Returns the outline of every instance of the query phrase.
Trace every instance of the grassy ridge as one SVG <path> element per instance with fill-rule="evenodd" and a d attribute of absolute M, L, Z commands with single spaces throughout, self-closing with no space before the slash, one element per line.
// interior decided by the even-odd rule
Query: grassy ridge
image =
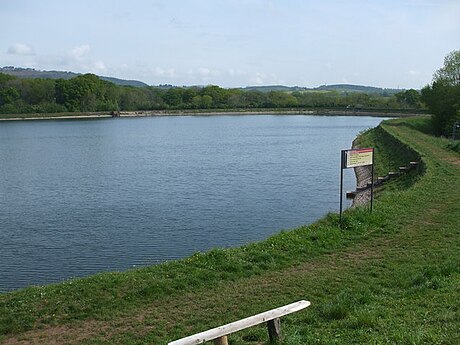
<path fill-rule="evenodd" d="M 148 342 L 159 344 L 300 299 L 309 299 L 313 304 L 308 310 L 283 318 L 287 344 L 412 343 L 447 343 L 455 344 L 459 342 L 460 311 L 458 297 L 460 290 L 460 231 L 457 224 L 460 216 L 459 198 L 460 172 L 459 154 L 447 149 L 444 141 L 421 133 L 415 129 L 425 124 L 424 119 L 390 121 L 362 136 L 365 144 L 373 143 L 382 153 L 395 143 L 389 136 L 403 142 L 403 152 L 397 154 L 421 157 L 426 165 L 423 177 L 409 175 L 410 183 L 389 185 L 376 201 L 374 214 L 369 214 L 366 209 L 346 211 L 344 230 L 339 228 L 337 215 L 331 214 L 315 224 L 279 234 L 262 242 L 235 249 L 216 250 L 167 264 L 120 273 L 103 274 L 50 286 L 30 288 L 0 296 L 0 338 L 5 344 L 18 343 L 21 339 L 31 343 L 140 344 Z M 231 344 L 257 344 L 267 339 L 264 327 L 256 327 L 231 336 Z M 383 172 L 385 164 L 384 159 L 379 163 Z"/>

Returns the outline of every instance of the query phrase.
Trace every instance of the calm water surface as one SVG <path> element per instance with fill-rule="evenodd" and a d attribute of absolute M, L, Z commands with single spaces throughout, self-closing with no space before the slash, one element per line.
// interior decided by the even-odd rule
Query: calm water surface
<path fill-rule="evenodd" d="M 282 230 L 313 222 L 328 212 L 339 210 L 340 149 L 350 148 L 352 140 L 360 131 L 377 125 L 382 119 L 366 117 L 272 116 L 167 117 L 93 120 L 8 122 L 0 123 L 0 292 L 35 284 L 44 284 L 103 271 L 121 270 L 182 257 L 214 247 L 236 246 L 263 239 Z M 354 189 L 354 179 L 352 171 L 346 171 L 346 189 Z"/>

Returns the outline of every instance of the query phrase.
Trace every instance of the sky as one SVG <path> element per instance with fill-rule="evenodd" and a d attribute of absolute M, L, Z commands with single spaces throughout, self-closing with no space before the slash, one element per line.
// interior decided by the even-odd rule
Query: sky
<path fill-rule="evenodd" d="M 460 49 L 460 0 L 214 0 L 111 0 L 0 0 L 0 67 L 9 66 L 88 73 L 142 81 L 150 85 L 168 84 L 177 85 L 218 85 L 222 87 L 242 87 L 252 85 L 276 85 L 315 87 L 326 84 L 353 84 L 393 88 L 420 88 L 431 82 L 433 73 L 442 66 L 444 58 L 451 51 Z"/>

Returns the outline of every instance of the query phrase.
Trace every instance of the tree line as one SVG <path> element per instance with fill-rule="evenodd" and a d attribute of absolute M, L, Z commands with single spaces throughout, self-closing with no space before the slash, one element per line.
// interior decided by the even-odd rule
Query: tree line
<path fill-rule="evenodd" d="M 448 136 L 452 133 L 453 127 L 455 123 L 460 123 L 460 50 L 450 52 L 445 58 L 443 67 L 435 72 L 432 83 L 421 90 L 421 99 L 427 106 L 432 116 L 432 126 L 435 134 Z"/>
<path fill-rule="evenodd" d="M 419 92 L 411 89 L 392 95 L 378 95 L 355 92 L 321 91 L 298 91 L 294 92 L 278 91 L 263 92 L 254 90 L 227 89 L 212 85 L 201 87 L 140 87 L 120 86 L 103 80 L 92 74 L 81 75 L 68 80 L 60 79 L 23 79 L 0 73 L 0 113 L 5 114 L 34 113 L 128 111 L 151 110 L 186 109 L 232 109 L 291 108 L 338 108 L 394 110 L 399 109 L 419 109 L 423 107 Z"/>

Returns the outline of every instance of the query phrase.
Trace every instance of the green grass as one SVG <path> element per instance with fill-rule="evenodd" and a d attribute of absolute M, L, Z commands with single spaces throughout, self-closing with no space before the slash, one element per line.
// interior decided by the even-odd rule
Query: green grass
<path fill-rule="evenodd" d="M 447 146 L 450 149 L 460 154 L 460 140 L 456 140 L 458 141 L 453 141 L 448 143 Z"/>
<path fill-rule="evenodd" d="M 407 145 L 402 143 L 386 131 L 383 127 L 379 126 L 366 132 L 365 135 L 361 135 L 356 139 L 356 143 L 361 147 L 374 147 L 375 151 L 375 173 L 379 176 L 383 176 L 387 175 L 389 171 L 399 171 L 399 166 L 408 166 L 411 161 L 420 161 L 420 156 L 417 152 L 413 150 Z M 419 173 L 423 172 L 423 163 L 421 169 L 417 172 Z"/>
<path fill-rule="evenodd" d="M 383 157 L 390 156 L 397 162 L 415 158 L 424 160 L 424 168 L 417 174 L 409 174 L 404 177 L 407 181 L 396 180 L 387 185 L 375 202 L 372 215 L 366 208 L 345 211 L 345 227 L 339 228 L 337 214 L 331 214 L 314 224 L 278 234 L 262 242 L 235 249 L 216 249 L 204 254 L 199 252 L 188 259 L 120 273 L 108 273 L 43 287 L 32 287 L 0 296 L 0 340 L 8 344 L 23 341 L 32 343 L 107 344 L 160 344 L 301 299 L 311 300 L 312 306 L 306 310 L 283 318 L 284 344 L 458 344 L 460 340 L 460 230 L 458 225 L 460 216 L 460 166 L 458 154 L 448 149 L 444 140 L 424 134 L 415 129 L 428 119 L 405 119 L 386 122 L 379 128 L 363 134 L 361 140 L 362 144 L 375 146 Z M 266 330 L 261 325 L 230 336 L 230 344 L 258 344 L 267 342 Z M 386 162 L 384 158 L 379 161 L 377 169 L 385 170 Z"/>

